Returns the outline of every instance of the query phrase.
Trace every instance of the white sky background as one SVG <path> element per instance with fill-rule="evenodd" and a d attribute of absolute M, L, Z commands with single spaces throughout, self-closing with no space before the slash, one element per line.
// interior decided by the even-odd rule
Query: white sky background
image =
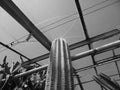
<path fill-rule="evenodd" d="M 62 37 L 66 39 L 69 45 L 70 44 L 86 39 L 85 38 L 81 23 L 78 17 L 78 13 L 70 17 L 56 23 L 55 23 L 54 22 L 62 18 L 73 14 L 77 12 L 77 10 L 75 5 L 74 0 L 13 0 L 16 4 L 35 25 L 52 41 L 56 38 Z M 105 2 L 92 8 L 85 10 L 85 9 L 90 7 L 101 2 L 106 1 L 104 0 L 80 0 L 82 8 L 84 11 L 83 13 L 90 37 L 98 35 L 111 30 L 115 28 L 120 26 L 120 4 L 119 0 L 108 0 Z M 20 25 L 9 15 L 1 8 L 0 9 L 0 42 L 2 42 L 6 44 L 8 44 L 16 40 L 20 41 L 24 41 L 27 38 L 23 36 L 28 35 L 28 32 Z M 30 58 L 33 58 L 44 54 L 48 52 L 42 45 L 33 38 L 30 40 L 36 42 L 28 42 L 20 43 L 12 47 L 13 48 L 18 51 Z M 0 56 L 1 60 L 0 63 L 2 63 L 2 60 L 6 54 L 8 56 L 7 61 L 11 63 L 13 62 L 20 61 L 19 56 L 9 50 L 3 50 L 6 49 L 1 46 L 0 47 Z M 91 58 L 92 57 L 87 57 L 74 62 L 73 61 L 73 66 L 76 68 L 80 68 L 88 65 L 92 65 L 93 64 Z M 117 72 L 115 67 L 113 63 L 107 66 L 112 69 L 105 69 L 104 71 L 104 67 L 98 67 L 99 72 L 104 72 L 109 74 L 110 75 Z M 79 75 L 83 77 L 82 81 L 86 80 L 91 79 L 92 75 L 95 74 L 94 70 L 88 70 L 90 71 L 81 72 Z M 94 47 L 97 47 L 105 44 L 119 39 L 119 35 L 112 38 L 94 43 Z M 100 90 L 99 86 L 94 82 L 95 83 L 89 83 L 84 85 L 85 90 Z M 112 56 L 112 51 L 108 52 L 95 56 L 96 60 L 99 60 L 106 57 Z M 76 49 L 72 51 L 71 52 L 72 55 L 88 50 L 88 49 L 87 45 L 78 49 Z M 95 10 L 110 4 L 113 4 L 109 6 L 92 13 L 89 13 Z M 44 64 L 48 63 L 48 59 L 46 61 L 42 61 L 39 63 Z M 60 25 L 70 20 L 74 20 L 70 22 L 63 25 Z M 120 50 L 116 50 L 116 54 L 120 54 L 119 53 Z M 79 90 L 79 86 L 77 86 L 75 90 Z M 48 25 L 52 23 L 54 24 L 50 25 Z M 19 38 L 24 37 L 21 39 Z M 113 3 L 116 2 L 118 3 Z"/>

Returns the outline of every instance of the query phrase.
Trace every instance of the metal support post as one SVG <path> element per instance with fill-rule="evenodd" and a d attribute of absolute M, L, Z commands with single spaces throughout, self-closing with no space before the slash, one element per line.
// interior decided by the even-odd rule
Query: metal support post
<path fill-rule="evenodd" d="M 79 0 L 75 0 L 75 2 L 79 15 L 83 28 L 86 38 L 87 39 L 89 39 L 89 35 L 88 34 L 86 25 L 84 19 L 82 11 L 81 6 L 79 2 Z"/>
<path fill-rule="evenodd" d="M 79 0 L 75 0 L 75 2 L 79 15 L 82 25 L 83 29 L 86 39 L 87 40 L 89 40 L 90 39 L 87 28 L 83 15 L 81 7 Z M 95 58 L 93 54 L 91 54 L 91 58 L 92 58 L 93 65 L 96 65 Z M 88 48 L 90 49 L 94 48 L 93 47 L 92 43 L 88 43 Z M 98 75 L 98 72 L 96 67 L 94 67 L 94 69 L 97 75 Z M 101 89 L 103 89 L 102 86 Z"/>
<path fill-rule="evenodd" d="M 65 40 L 61 38 L 59 39 L 57 39 L 53 41 L 50 53 L 50 64 L 48 68 L 47 77 L 45 90 L 74 90 L 73 77 L 72 72 L 72 68 L 70 54 L 68 46 Z"/>
<path fill-rule="evenodd" d="M 73 69 L 73 70 L 77 80 L 80 87 L 80 90 L 84 90 L 84 89 L 79 76 L 74 68 Z"/>

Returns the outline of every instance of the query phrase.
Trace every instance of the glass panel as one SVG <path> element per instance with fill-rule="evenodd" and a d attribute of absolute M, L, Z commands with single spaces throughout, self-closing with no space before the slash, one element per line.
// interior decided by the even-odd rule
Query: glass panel
<path fill-rule="evenodd" d="M 91 82 L 83 85 L 85 90 L 101 90 L 101 87 L 94 81 L 95 82 Z"/>
<path fill-rule="evenodd" d="M 94 79 L 92 79 L 93 75 L 97 75 L 96 74 L 94 69 L 88 69 L 90 70 L 86 70 L 78 73 L 80 77 L 82 83 L 90 83 L 88 81 L 92 82 L 90 81 Z"/>
<path fill-rule="evenodd" d="M 100 66 L 97 67 L 98 73 L 103 73 L 107 75 L 113 75 L 118 73 L 117 70 L 115 63 L 110 63 L 108 64 L 107 64 Z"/>

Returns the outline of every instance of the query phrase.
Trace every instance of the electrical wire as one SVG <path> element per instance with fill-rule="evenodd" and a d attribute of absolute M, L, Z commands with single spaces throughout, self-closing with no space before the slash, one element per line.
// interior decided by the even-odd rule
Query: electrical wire
<path fill-rule="evenodd" d="M 65 17 L 62 18 L 52 23 L 41 28 L 41 29 L 45 29 L 47 27 L 57 23 L 61 21 L 66 19 L 75 15 L 78 15 L 78 12 L 77 12 L 75 13 L 74 13 Z M 82 10 L 83 12 L 88 10 L 92 8 L 102 4 L 108 1 L 109 1 L 111 0 L 107 0 L 103 1 L 94 5 L 91 6 Z"/>
<path fill-rule="evenodd" d="M 47 27 L 57 23 L 70 17 L 78 14 L 78 12 L 74 13 L 65 17 L 62 18 L 50 24 L 43 27 L 41 27 L 41 29 L 45 29 Z M 92 8 L 98 6 L 96 5 L 100 5 L 110 0 L 106 0 L 104 1 L 103 1 L 94 5 L 91 6 L 87 8 L 83 9 L 83 12 L 88 10 Z M 23 39 L 24 37 L 28 36 L 28 34 L 18 39 L 19 40 Z"/>
<path fill-rule="evenodd" d="M 111 3 L 107 5 L 97 9 L 92 11 L 85 14 L 84 13 L 84 17 L 86 15 L 88 15 L 95 12 L 105 8 L 115 4 L 119 2 L 120 2 L 120 0 L 118 0 L 116 1 Z"/>
<path fill-rule="evenodd" d="M 112 5 L 117 3 L 120 2 L 120 0 L 118 0 L 105 6 L 92 11 L 85 14 L 82 16 L 85 16 L 98 11 Z M 79 17 L 75 17 L 77 18 L 74 18 L 63 23 L 49 29 L 45 31 L 42 32 L 45 33 L 54 29 L 65 24 L 73 21 L 79 19 Z M 43 29 L 49 26 L 57 23 L 70 17 L 78 14 L 79 13 L 74 13 L 70 15 L 58 20 L 58 21 L 52 23 L 41 28 Z M 83 10 L 84 11 L 85 11 L 92 8 L 96 6 L 104 3 L 110 0 L 106 0 L 104 1 L 103 1 L 92 6 Z M 28 36 L 28 34 L 24 36 L 12 42 L 14 42 L 18 41 Z M 7 50 L 5 49 L 3 50 L 1 50 L 0 53 L 5 50 Z M 20 43 L 19 41 L 18 44 Z M 22 42 L 23 42 L 23 41 L 22 40 Z M 25 41 L 24 40 L 24 42 L 25 42 Z M 8 45 L 9 45 L 9 44 L 8 43 Z M 16 44 L 15 43 L 15 45 L 16 45 Z M 14 45 L 13 44 L 13 46 L 14 46 Z"/>
<path fill-rule="evenodd" d="M 100 5 L 108 1 L 111 1 L 109 0 L 105 0 L 103 1 L 102 1 L 91 6 L 82 10 L 83 11 L 85 11 L 95 7 Z"/>
<path fill-rule="evenodd" d="M 86 16 L 90 14 L 98 11 L 112 5 L 117 3 L 120 2 L 120 0 L 118 0 L 114 2 L 102 7 L 92 11 L 85 14 L 82 15 L 85 16 Z M 74 18 L 63 23 L 49 29 L 45 31 L 44 32 L 44 33 L 52 30 L 53 29 L 54 29 L 65 24 L 75 20 L 80 18 L 79 17 L 79 16 L 75 18 Z"/>
<path fill-rule="evenodd" d="M 75 24 L 76 24 L 76 22 L 75 20 L 69 28 L 68 31 L 67 31 L 60 37 L 64 38 L 64 36 L 70 32 Z"/>

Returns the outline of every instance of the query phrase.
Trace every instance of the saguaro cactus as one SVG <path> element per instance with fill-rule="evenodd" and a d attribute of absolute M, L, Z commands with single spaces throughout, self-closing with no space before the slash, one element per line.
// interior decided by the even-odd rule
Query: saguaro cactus
<path fill-rule="evenodd" d="M 52 45 L 50 53 L 50 64 L 48 68 L 48 70 L 46 84 L 45 90 L 71 90 L 75 89 L 73 87 L 73 81 L 72 72 L 71 61 L 69 49 L 67 44 L 65 40 L 61 38 L 59 39 L 57 39 L 52 42 Z"/>

